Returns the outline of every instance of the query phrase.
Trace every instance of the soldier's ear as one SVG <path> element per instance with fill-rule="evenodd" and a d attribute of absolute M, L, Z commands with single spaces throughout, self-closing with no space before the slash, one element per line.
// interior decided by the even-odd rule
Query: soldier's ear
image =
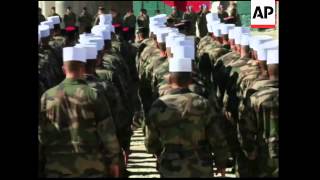
<path fill-rule="evenodd" d="M 169 73 L 167 77 L 169 85 L 170 84 L 172 84 L 172 79 L 170 73 Z"/>
<path fill-rule="evenodd" d="M 64 74 L 66 75 L 66 73 L 64 65 L 63 64 L 62 69 Z"/>

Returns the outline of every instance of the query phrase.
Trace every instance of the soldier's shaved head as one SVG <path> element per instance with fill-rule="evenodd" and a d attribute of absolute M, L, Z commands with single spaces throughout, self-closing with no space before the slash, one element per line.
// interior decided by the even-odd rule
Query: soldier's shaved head
<path fill-rule="evenodd" d="M 164 43 L 158 43 L 159 49 L 162 51 L 166 51 L 166 44 Z"/>
<path fill-rule="evenodd" d="M 240 51 L 241 57 L 250 57 L 250 49 L 248 45 L 241 45 Z"/>
<path fill-rule="evenodd" d="M 191 72 L 170 72 L 169 80 L 169 84 L 174 87 L 188 87 L 188 86 L 191 82 Z"/>
<path fill-rule="evenodd" d="M 258 61 L 258 63 L 261 73 L 259 75 L 258 79 L 261 80 L 268 79 L 268 67 L 266 61 Z"/>
<path fill-rule="evenodd" d="M 278 80 L 279 78 L 279 73 L 278 75 L 279 71 L 279 65 L 277 64 L 268 64 L 268 69 L 269 79 L 272 80 Z"/>
<path fill-rule="evenodd" d="M 63 63 L 63 67 L 62 67 L 64 72 L 66 76 L 66 78 L 70 78 L 77 79 L 83 77 L 85 70 L 85 63 L 77 61 L 68 61 Z"/>

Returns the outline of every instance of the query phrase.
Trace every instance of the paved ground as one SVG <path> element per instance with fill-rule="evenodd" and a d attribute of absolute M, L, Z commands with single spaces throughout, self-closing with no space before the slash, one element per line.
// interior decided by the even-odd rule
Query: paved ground
<path fill-rule="evenodd" d="M 158 172 L 155 167 L 156 167 L 156 159 L 152 157 L 152 155 L 147 153 L 144 144 L 144 138 L 143 133 L 141 128 L 135 131 L 131 139 L 131 143 L 130 148 L 132 151 L 132 153 L 129 157 L 127 170 L 130 172 L 129 178 L 160 178 L 160 176 Z M 235 175 L 230 171 L 233 169 L 229 168 L 225 171 L 227 171 L 226 177 L 235 177 Z"/>

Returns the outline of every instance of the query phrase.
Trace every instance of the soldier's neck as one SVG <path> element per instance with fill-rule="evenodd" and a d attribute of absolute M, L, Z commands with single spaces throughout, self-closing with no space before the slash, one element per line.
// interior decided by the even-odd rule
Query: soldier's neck
<path fill-rule="evenodd" d="M 269 80 L 277 81 L 278 80 L 278 76 L 274 75 L 269 75 Z"/>
<path fill-rule="evenodd" d="M 77 73 L 67 73 L 66 75 L 66 79 L 70 79 L 74 80 L 81 79 L 83 78 L 83 74 Z"/>
<path fill-rule="evenodd" d="M 181 86 L 175 83 L 171 83 L 170 85 L 172 89 L 177 89 L 188 88 L 188 84 L 187 86 Z"/>
<path fill-rule="evenodd" d="M 160 57 L 167 57 L 167 55 L 166 51 L 160 51 Z"/>

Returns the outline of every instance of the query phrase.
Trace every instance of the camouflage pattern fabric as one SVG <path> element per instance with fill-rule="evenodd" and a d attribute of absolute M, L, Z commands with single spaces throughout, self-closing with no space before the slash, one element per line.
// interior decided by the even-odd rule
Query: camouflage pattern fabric
<path fill-rule="evenodd" d="M 156 155 L 159 160 L 159 170 L 162 177 L 212 177 L 212 168 L 213 158 L 211 153 L 214 152 L 214 160 L 217 166 L 225 166 L 228 155 L 228 147 L 221 127 L 223 122 L 222 119 L 222 114 L 211 106 L 207 100 L 200 96 L 190 92 L 190 90 L 181 88 L 183 89 L 174 89 L 154 102 L 146 119 L 146 136 L 145 143 L 147 151 Z"/>
<path fill-rule="evenodd" d="M 88 86 L 86 82 L 80 79 L 76 80 L 66 79 L 58 85 L 46 91 L 41 98 L 41 111 L 39 123 L 39 141 L 42 148 L 45 161 L 44 173 L 46 177 L 108 177 L 106 169 L 108 165 L 119 163 L 120 146 L 116 134 L 116 128 L 110 113 L 110 110 L 106 110 L 109 106 L 104 96 Z"/>
<path fill-rule="evenodd" d="M 255 177 L 278 177 L 278 169 L 279 143 L 278 109 L 279 105 L 278 101 L 279 95 L 278 81 L 270 81 L 249 94 L 248 94 L 245 100 L 243 108 L 239 109 L 241 110 L 239 121 L 238 135 L 240 143 L 246 157 L 251 159 L 252 164 L 254 164 L 256 168 L 252 170 L 248 176 Z"/>
<path fill-rule="evenodd" d="M 43 80 L 44 86 L 48 89 L 56 85 L 62 81 L 64 77 L 64 74 L 62 70 L 62 59 L 57 54 L 51 47 L 45 48 L 40 47 L 38 51 L 38 57 L 39 57 L 38 61 L 38 65 L 39 77 Z"/>

